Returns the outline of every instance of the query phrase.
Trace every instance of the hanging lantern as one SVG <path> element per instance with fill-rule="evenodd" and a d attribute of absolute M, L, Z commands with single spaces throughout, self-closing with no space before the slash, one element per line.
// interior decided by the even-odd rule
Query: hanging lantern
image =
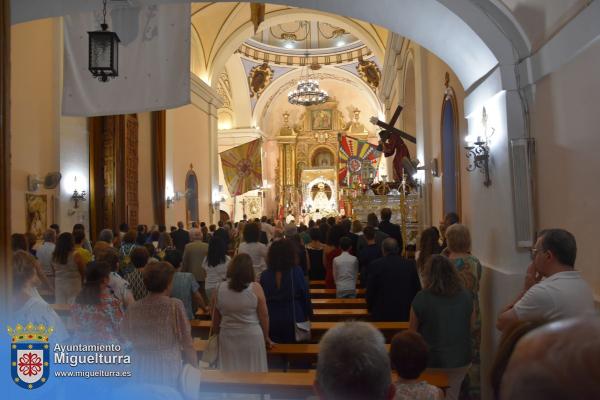
<path fill-rule="evenodd" d="M 106 23 L 106 0 L 103 0 L 103 22 L 101 25 L 101 30 L 88 32 L 89 38 L 89 69 L 93 76 L 99 79 L 99 81 L 106 82 L 111 78 L 118 76 L 118 45 L 120 41 L 118 35 L 114 32 L 108 31 L 108 26 Z"/>

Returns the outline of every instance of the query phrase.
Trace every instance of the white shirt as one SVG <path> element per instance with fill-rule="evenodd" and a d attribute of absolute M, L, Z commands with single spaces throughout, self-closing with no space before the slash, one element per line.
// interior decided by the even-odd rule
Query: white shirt
<path fill-rule="evenodd" d="M 115 296 L 121 303 L 122 308 L 125 309 L 125 302 L 127 297 L 130 292 L 129 286 L 129 282 L 121 277 L 114 271 L 109 274 L 109 282 L 108 284 L 113 291 Z"/>
<path fill-rule="evenodd" d="M 333 274 L 337 292 L 343 291 L 356 290 L 356 283 L 359 265 L 357 257 L 354 256 L 345 251 L 341 254 L 333 259 Z"/>
<path fill-rule="evenodd" d="M 262 243 L 258 242 L 249 243 L 243 242 L 239 244 L 238 253 L 246 253 L 251 257 L 253 264 L 255 272 L 255 277 L 258 282 L 260 275 L 266 268 L 266 259 L 268 250 L 267 246 Z"/>
<path fill-rule="evenodd" d="M 290 223 L 295 222 L 295 218 L 292 214 L 288 214 L 288 216 L 286 218 L 286 224 L 292 224 Z"/>
<path fill-rule="evenodd" d="M 594 312 L 594 303 L 592 291 L 587 283 L 583 279 L 578 271 L 564 271 L 553 275 L 532 286 L 514 306 L 514 310 L 519 320 L 527 321 L 538 320 L 550 321 L 560 319 L 574 317 L 586 314 L 590 312 Z"/>
<path fill-rule="evenodd" d="M 206 272 L 205 289 L 212 289 L 218 286 L 219 283 L 226 280 L 227 268 L 230 261 L 230 256 L 225 256 L 225 262 L 219 264 L 215 266 L 208 266 L 208 261 L 206 257 L 202 264 L 202 268 L 204 268 Z"/>
<path fill-rule="evenodd" d="M 265 232 L 267 236 L 268 241 L 270 242 L 273 236 L 273 233 L 274 229 L 272 225 L 266 222 L 261 222 L 261 230 Z"/>
<path fill-rule="evenodd" d="M 55 249 L 55 244 L 51 242 L 44 242 L 38 249 L 36 253 L 36 257 L 37 257 L 43 270 L 46 275 L 54 275 L 54 271 L 52 267 L 52 255 Z"/>

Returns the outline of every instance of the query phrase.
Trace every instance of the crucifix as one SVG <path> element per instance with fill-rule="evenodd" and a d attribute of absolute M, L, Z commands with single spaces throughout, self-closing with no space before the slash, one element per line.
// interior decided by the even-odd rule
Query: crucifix
<path fill-rule="evenodd" d="M 386 157 L 395 156 L 393 161 L 394 171 L 394 181 L 398 182 L 402 181 L 403 168 L 402 159 L 406 156 L 410 161 L 410 154 L 404 142 L 403 138 L 415 144 L 417 139 L 413 136 L 399 129 L 394 127 L 399 117 L 402 110 L 402 106 L 398 106 L 392 117 L 388 123 L 381 121 L 376 117 L 371 117 L 370 122 L 384 129 L 379 132 L 380 140 L 377 149 L 383 152 Z"/>

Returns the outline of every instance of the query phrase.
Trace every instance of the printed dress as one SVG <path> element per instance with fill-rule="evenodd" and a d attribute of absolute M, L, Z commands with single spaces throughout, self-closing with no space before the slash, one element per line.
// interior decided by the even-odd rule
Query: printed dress
<path fill-rule="evenodd" d="M 465 257 L 457 258 L 451 260 L 457 269 L 462 280 L 465 288 L 472 293 L 474 301 L 475 321 L 472 330 L 472 343 L 473 347 L 472 352 L 473 355 L 471 367 L 462 385 L 460 399 L 481 399 L 480 374 L 481 318 L 478 294 L 479 290 L 479 283 L 481 278 L 482 270 L 481 264 L 476 257 L 470 255 Z"/>

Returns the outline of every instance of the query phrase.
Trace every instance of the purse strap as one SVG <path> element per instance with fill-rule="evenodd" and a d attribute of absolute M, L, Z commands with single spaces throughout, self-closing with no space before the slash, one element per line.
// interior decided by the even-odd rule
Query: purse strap
<path fill-rule="evenodd" d="M 218 295 L 220 287 L 222 283 L 221 281 L 216 288 L 215 301 L 213 305 L 213 307 L 211 311 L 211 323 L 209 331 L 209 339 L 212 335 L 214 323 L 214 315 L 218 300 Z"/>
<path fill-rule="evenodd" d="M 292 312 L 294 324 L 296 324 L 295 305 L 295 299 L 294 280 L 294 267 L 292 267 L 292 268 L 290 271 L 291 282 L 292 292 Z"/>

